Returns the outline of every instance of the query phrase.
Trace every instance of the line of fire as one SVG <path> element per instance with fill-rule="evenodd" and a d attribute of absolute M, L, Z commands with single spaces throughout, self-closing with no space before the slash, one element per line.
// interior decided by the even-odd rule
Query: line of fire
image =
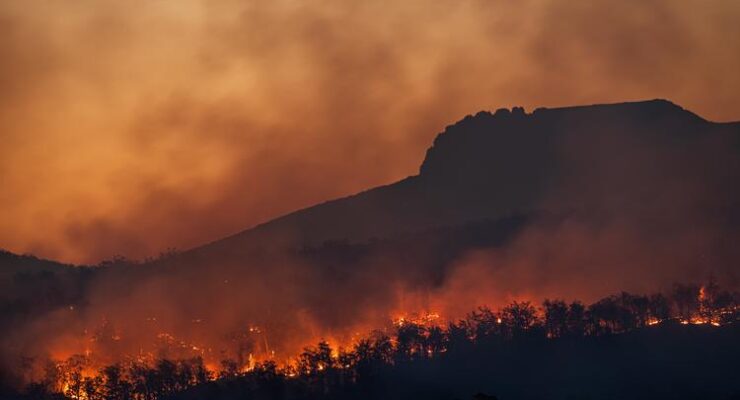
<path fill-rule="evenodd" d="M 483 306 L 469 313 L 464 319 L 452 320 L 432 310 L 413 312 L 391 316 L 386 326 L 355 333 L 351 339 L 343 341 L 329 337 L 306 337 L 305 342 L 310 343 L 301 354 L 280 354 L 270 347 L 270 331 L 253 324 L 229 336 L 230 349 L 178 339 L 177 332 L 159 332 L 154 339 L 155 349 L 141 348 L 137 354 L 123 354 L 113 363 L 103 364 L 97 354 L 98 347 L 111 346 L 127 339 L 106 320 L 99 327 L 82 332 L 80 342 L 85 348 L 62 349 L 56 358 L 44 360 L 26 360 L 27 376 L 32 381 L 25 390 L 39 397 L 54 395 L 61 399 L 82 400 L 115 399 L 146 400 L 162 399 L 209 382 L 245 379 L 260 383 L 279 381 L 303 385 L 326 395 L 336 385 L 357 384 L 382 368 L 397 368 L 447 357 L 456 352 L 491 346 L 509 347 L 521 343 L 572 343 L 662 329 L 677 330 L 720 330 L 740 322 L 740 293 L 724 290 L 713 280 L 704 285 L 674 284 L 672 292 L 647 295 L 635 295 L 623 292 L 586 305 L 578 301 L 546 300 L 539 305 L 526 301 L 515 301 L 496 310 Z M 142 324 L 157 325 L 157 316 L 142 317 Z M 192 324 L 208 324 L 208 318 L 191 319 Z"/>

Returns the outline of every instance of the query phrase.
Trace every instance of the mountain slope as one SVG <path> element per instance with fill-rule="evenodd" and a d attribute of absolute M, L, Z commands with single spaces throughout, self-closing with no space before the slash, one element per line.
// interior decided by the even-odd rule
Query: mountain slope
<path fill-rule="evenodd" d="M 721 207 L 738 200 L 737 192 L 724 185 L 737 175 L 740 156 L 740 123 L 723 124 L 710 122 L 664 99 L 641 102 L 548 109 L 538 109 L 528 115 L 520 108 L 498 110 L 494 113 L 482 112 L 465 118 L 439 134 L 428 151 L 419 173 L 398 182 L 295 212 L 197 249 L 192 252 L 223 255 L 266 246 L 315 245 L 328 240 L 347 240 L 357 242 L 483 219 L 496 219 L 534 210 L 569 210 L 584 205 L 573 194 L 561 195 L 566 189 L 575 192 L 588 186 L 608 187 L 621 191 L 614 198 L 627 194 L 628 202 L 640 202 L 642 197 L 681 188 L 656 187 L 654 193 L 630 193 L 641 190 L 623 180 L 648 178 L 639 185 L 653 185 L 689 167 L 696 178 L 724 187 L 726 197 Z M 638 167 L 647 169 L 648 177 L 629 175 Z M 691 197 L 706 188 L 686 187 Z"/>
<path fill-rule="evenodd" d="M 175 332 L 201 344 L 197 348 L 232 349 L 234 335 L 255 324 L 270 335 L 270 350 L 289 355 L 298 354 L 309 338 L 349 335 L 384 325 L 395 313 L 433 310 L 454 319 L 482 304 L 496 307 L 514 299 L 575 298 L 591 301 L 621 290 L 643 294 L 676 282 L 701 282 L 712 276 L 732 291 L 740 286 L 737 264 L 740 259 L 740 123 L 711 123 L 665 100 L 647 102 L 537 110 L 529 114 L 518 108 L 469 116 L 441 132 L 428 152 L 418 174 L 395 183 L 301 210 L 208 245 L 141 264 L 114 263 L 102 268 L 70 268 L 44 262 L 39 273 L 17 273 L 29 259 L 0 254 L 0 263 L 7 272 L 0 302 L 0 327 L 6 332 L 0 344 L 1 359 L 25 356 L 24 349 L 50 350 L 58 338 L 80 338 L 80 333 L 111 327 L 131 341 L 111 344 L 117 355 L 124 343 L 129 354 L 158 347 L 160 332 Z"/>

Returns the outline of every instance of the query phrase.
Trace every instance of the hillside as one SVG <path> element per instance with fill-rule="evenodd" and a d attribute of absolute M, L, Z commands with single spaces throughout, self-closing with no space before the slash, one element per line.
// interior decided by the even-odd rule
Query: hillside
<path fill-rule="evenodd" d="M 520 108 L 498 110 L 494 113 L 480 112 L 447 127 L 435 140 L 417 174 L 392 184 L 317 205 L 283 216 L 232 236 L 193 250 L 198 253 L 225 255 L 268 245 L 311 246 L 333 240 L 360 242 L 373 238 L 385 238 L 442 226 L 454 226 L 481 219 L 498 219 L 535 210 L 544 210 L 559 213 L 587 207 L 604 207 L 610 197 L 633 204 L 658 197 L 696 194 L 701 188 L 684 186 L 679 181 L 696 179 L 723 189 L 722 199 L 714 198 L 701 206 L 716 207 L 734 207 L 738 202 L 738 190 L 728 185 L 740 172 L 740 123 L 712 123 L 664 99 L 641 102 L 534 110 L 530 115 Z M 588 185 L 591 192 L 584 198 L 578 198 Z"/>
<path fill-rule="evenodd" d="M 215 363 L 248 347 L 258 355 L 293 356 L 320 337 L 344 338 L 382 326 L 396 313 L 435 312 L 454 320 L 479 305 L 499 306 L 517 298 L 578 298 L 588 302 L 622 290 L 629 292 L 670 291 L 673 283 L 695 283 L 715 279 L 732 292 L 740 286 L 737 264 L 740 259 L 740 138 L 740 123 L 711 123 L 669 102 L 657 101 L 538 110 L 528 114 L 519 108 L 478 113 L 447 127 L 435 140 L 416 176 L 298 211 L 237 234 L 194 249 L 139 263 L 113 262 L 98 268 L 75 268 L 30 257 L 1 253 L 2 283 L 0 326 L 5 332 L 0 348 L 0 358 L 11 364 L 31 356 L 41 360 L 55 350 L 71 355 L 91 349 L 99 358 L 114 359 L 143 351 L 160 352 L 163 337 L 182 345 L 173 350 L 185 357 L 200 355 Z"/>

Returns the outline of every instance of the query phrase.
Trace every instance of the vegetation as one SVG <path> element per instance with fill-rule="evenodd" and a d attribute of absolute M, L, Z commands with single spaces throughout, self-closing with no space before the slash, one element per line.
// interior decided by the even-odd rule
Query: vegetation
<path fill-rule="evenodd" d="M 375 331 L 349 348 L 333 348 L 325 340 L 307 349 L 292 363 L 281 365 L 269 360 L 246 367 L 233 360 L 224 360 L 219 371 L 208 370 L 202 359 L 160 360 L 150 363 L 136 360 L 108 366 L 94 373 L 85 372 L 85 356 L 75 356 L 61 363 L 49 363 L 44 381 L 29 384 L 16 398 L 39 399 L 83 399 L 148 400 L 178 398 L 186 399 L 317 398 L 455 398 L 468 389 L 468 399 L 479 391 L 477 399 L 494 398 L 491 393 L 508 394 L 508 398 L 553 398 L 579 392 L 587 398 L 598 395 L 598 390 L 627 390 L 631 398 L 667 395 L 677 398 L 700 394 L 703 398 L 740 393 L 736 379 L 724 378 L 724 374 L 732 374 L 738 354 L 737 340 L 740 297 L 711 283 L 704 285 L 676 285 L 670 294 L 636 295 L 622 292 L 586 306 L 579 301 L 545 300 L 539 308 L 529 302 L 515 302 L 497 311 L 482 306 L 461 320 L 440 327 L 437 319 L 426 316 L 397 320 L 392 331 Z M 673 392 L 663 381 L 679 379 L 684 373 L 697 377 L 697 386 Z M 592 380 L 571 379 L 573 374 L 588 377 L 593 372 Z M 632 381 L 630 370 L 644 372 Z M 706 373 L 724 385 L 710 384 Z M 691 359 L 707 361 L 706 365 L 690 364 Z M 616 374 L 609 379 L 601 375 L 606 371 Z M 686 363 L 686 370 L 675 367 L 682 362 Z M 642 392 L 630 392 L 642 384 Z"/>

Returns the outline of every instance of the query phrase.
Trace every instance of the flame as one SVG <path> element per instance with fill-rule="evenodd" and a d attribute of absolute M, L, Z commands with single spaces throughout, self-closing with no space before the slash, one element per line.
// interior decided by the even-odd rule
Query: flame
<path fill-rule="evenodd" d="M 717 327 L 721 326 L 720 319 L 720 315 L 731 313 L 731 310 L 721 309 L 717 310 L 713 308 L 711 304 L 712 300 L 709 295 L 705 286 L 702 285 L 699 290 L 697 297 L 699 306 L 698 315 L 691 316 L 690 318 L 682 320 L 681 323 L 685 325 L 689 324 L 696 325 L 703 325 L 708 324 Z"/>
<path fill-rule="evenodd" d="M 169 322 L 164 318 L 158 322 L 154 316 L 142 317 L 142 321 L 151 322 L 147 326 L 150 330 L 147 337 L 140 332 L 119 332 L 105 321 L 103 325 L 96 328 L 80 329 L 74 338 L 65 337 L 52 353 L 52 360 L 65 360 L 80 356 L 84 361 L 81 366 L 70 367 L 62 361 L 57 364 L 61 371 L 67 369 L 54 387 L 74 400 L 87 400 L 84 394 L 80 394 L 79 384 L 70 382 L 70 368 L 81 368 L 74 379 L 100 377 L 100 369 L 115 362 L 131 362 L 154 368 L 159 359 L 186 360 L 199 356 L 208 375 L 207 379 L 212 380 L 231 374 L 241 375 L 259 369 L 260 364 L 268 361 L 274 363 L 282 375 L 291 379 L 302 374 L 300 359 L 292 349 L 278 346 L 270 347 L 267 341 L 272 328 L 244 322 L 238 331 L 228 336 L 231 341 L 224 347 L 208 341 L 208 336 L 197 336 L 195 327 L 185 332 L 186 336 L 180 336 L 177 331 L 166 331 Z M 352 367 L 351 359 L 344 357 L 346 349 L 351 349 L 377 327 L 358 324 L 345 333 L 328 333 L 316 328 L 294 345 L 312 346 L 321 339 L 329 345 L 332 362 L 314 366 L 319 372 L 334 368 L 347 369 Z M 702 287 L 694 295 L 698 300 L 698 307 L 690 311 L 690 315 L 663 319 L 646 315 L 643 323 L 647 326 L 655 326 L 669 320 L 685 325 L 702 325 L 718 327 L 733 320 L 738 307 L 732 304 L 718 309 L 712 290 Z M 421 335 L 428 335 L 432 327 L 438 327 L 450 321 L 438 313 L 428 310 L 422 312 L 395 310 L 378 331 L 389 336 L 391 345 L 398 346 L 398 340 L 394 335 L 399 328 L 419 328 Z M 443 347 L 434 349 L 422 346 L 407 349 L 410 355 L 432 358 L 447 350 Z M 492 313 L 491 318 L 497 324 L 507 324 L 501 313 Z M 207 317 L 184 320 L 189 323 L 206 325 Z M 125 346 L 136 345 L 138 350 L 127 355 Z M 105 353 L 112 343 L 117 350 L 115 355 Z"/>
<path fill-rule="evenodd" d="M 412 324 L 422 326 L 432 326 L 439 323 L 440 318 L 440 314 L 436 312 L 426 312 L 428 313 L 416 314 L 417 313 L 402 315 L 397 317 L 392 320 L 393 324 L 397 327 L 401 327 L 407 324 Z"/>

